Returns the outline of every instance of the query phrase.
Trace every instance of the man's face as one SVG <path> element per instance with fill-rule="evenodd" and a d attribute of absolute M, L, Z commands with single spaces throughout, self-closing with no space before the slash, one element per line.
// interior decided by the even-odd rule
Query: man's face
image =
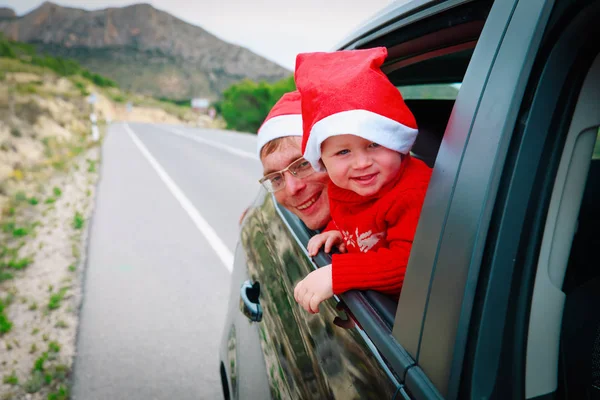
<path fill-rule="evenodd" d="M 304 178 L 295 178 L 288 172 L 284 173 L 285 184 L 284 188 L 274 193 L 276 201 L 300 218 L 309 229 L 322 229 L 329 221 L 330 217 L 329 204 L 327 192 L 328 175 L 323 172 L 316 172 Z M 301 137 L 291 137 L 281 143 L 281 145 L 276 151 L 261 158 L 264 175 L 284 169 L 292 162 L 301 157 Z"/>

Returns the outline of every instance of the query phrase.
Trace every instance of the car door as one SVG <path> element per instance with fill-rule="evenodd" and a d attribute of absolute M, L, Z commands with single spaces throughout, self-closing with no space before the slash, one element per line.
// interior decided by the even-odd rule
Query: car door
<path fill-rule="evenodd" d="M 532 69 L 540 48 L 547 23 L 554 10 L 554 2 L 538 0 L 472 1 L 457 0 L 444 2 L 422 1 L 394 7 L 358 30 L 343 44 L 343 48 L 387 46 L 390 56 L 383 68 L 392 81 L 402 88 L 435 83 L 454 83 L 461 88 L 443 124 L 439 152 L 434 138 L 418 145 L 421 158 L 434 160 L 434 170 L 414 242 L 402 293 L 397 306 L 376 293 L 351 291 L 340 296 L 342 307 L 359 326 L 345 331 L 329 323 L 336 315 L 334 299 L 316 316 L 303 315 L 293 299 L 293 286 L 312 269 L 328 263 L 326 255 L 308 260 L 304 248 L 310 234 L 295 217 L 280 208 L 267 195 L 259 209 L 264 230 L 260 255 L 248 270 L 251 285 L 259 281 L 263 320 L 271 318 L 259 331 L 267 378 L 272 396 L 298 398 L 351 396 L 355 395 L 420 399 L 468 397 L 472 389 L 462 392 L 465 380 L 479 374 L 476 383 L 495 384 L 488 390 L 496 390 L 498 370 L 489 365 L 475 370 L 472 363 L 474 350 L 466 345 L 472 338 L 511 323 L 489 315 L 490 321 L 483 325 L 478 313 L 485 300 L 496 306 L 495 300 L 477 291 L 480 268 L 488 266 L 482 250 L 496 248 L 498 237 L 488 232 L 500 221 L 492 218 L 514 129 Z M 341 352 L 361 349 L 355 361 L 368 360 L 370 375 L 358 375 L 350 369 L 334 368 L 338 355 L 328 358 L 332 348 Z M 424 105 L 422 130 L 439 130 L 439 124 L 427 127 L 428 107 L 435 105 L 440 113 L 446 105 L 435 102 L 412 103 Z M 496 336 L 486 344 L 498 355 L 503 339 Z M 337 382 L 350 383 L 351 393 L 337 391 Z M 381 394 L 368 392 L 379 385 L 385 388 Z M 513 288 L 495 287 L 505 295 Z M 482 391 L 477 397 L 486 397 L 488 392 Z M 249 238 L 243 248 L 252 247 Z M 239 358 L 239 364 L 253 361 Z M 257 365 L 256 374 L 261 374 L 261 367 Z M 342 376 L 351 371 L 353 378 Z"/>
<path fill-rule="evenodd" d="M 555 336 L 554 345 L 528 356 L 528 322 L 535 271 L 531 266 L 537 263 L 548 202 L 564 140 L 563 133 L 569 125 L 579 89 L 586 70 L 580 71 L 594 59 L 587 54 L 591 44 L 586 38 L 595 37 L 598 27 L 593 22 L 575 29 L 580 20 L 597 16 L 598 2 L 517 1 L 495 3 L 490 15 L 501 7 L 508 7 L 508 24 L 502 29 L 501 38 L 493 52 L 490 68 L 486 70 L 478 96 L 472 98 L 471 111 L 466 115 L 461 96 L 466 95 L 474 82 L 475 53 L 462 86 L 435 166 L 457 171 L 456 177 L 441 195 L 451 199 L 441 218 L 438 231 L 419 230 L 415 242 L 421 235 L 439 237 L 436 252 L 418 257 L 430 260 L 434 273 L 420 282 L 430 288 L 423 302 L 426 309 L 423 328 L 418 337 L 400 331 L 400 341 L 405 340 L 417 364 L 408 371 L 405 382 L 408 393 L 434 387 L 445 398 L 545 398 L 553 398 L 556 382 L 558 342 L 554 331 L 534 323 L 539 334 L 533 343 L 545 343 Z M 555 313 L 551 303 L 543 303 L 544 314 Z M 402 297 L 398 309 L 399 314 L 410 297 Z M 475 50 L 482 45 L 487 25 Z M 453 154 L 461 155 L 455 163 Z M 426 203 L 436 201 L 428 196 Z"/>
<path fill-rule="evenodd" d="M 263 317 L 259 327 L 265 367 L 272 398 L 312 398 L 319 397 L 360 398 L 436 398 L 442 395 L 427 378 L 415 379 L 417 355 L 411 346 L 417 345 L 422 329 L 429 286 L 423 283 L 433 275 L 433 262 L 419 259 L 424 254 L 434 254 L 438 245 L 436 238 L 417 234 L 401 299 L 401 307 L 396 315 L 396 304 L 376 293 L 351 291 L 342 295 L 342 307 L 358 325 L 350 329 L 341 329 L 331 323 L 336 314 L 334 300 L 328 302 L 319 315 L 311 316 L 302 312 L 293 299 L 293 288 L 300 279 L 315 268 L 327 264 L 330 260 L 324 255 L 308 260 L 304 249 L 310 234 L 296 218 L 280 208 L 267 196 L 259 209 L 264 231 L 255 237 L 260 239 L 245 238 L 242 246 L 247 251 L 249 286 L 259 283 Z M 467 89 L 461 86 L 458 101 L 464 111 L 463 122 L 475 116 L 474 102 L 465 92 L 477 99 L 510 17 L 511 4 L 492 7 L 492 1 L 450 1 L 445 3 L 427 2 L 428 7 L 400 7 L 382 20 L 375 20 L 373 30 L 365 29 L 347 44 L 346 48 L 386 45 L 390 52 L 390 60 L 384 67 L 391 80 L 401 86 L 412 86 L 415 82 L 438 83 L 461 83 L 470 61 L 481 67 L 470 74 Z M 452 184 L 458 169 L 440 168 L 436 165 L 430 188 L 418 232 L 440 228 L 437 216 L 443 216 L 451 198 L 443 194 Z M 418 145 L 425 154 L 415 155 L 435 160 L 438 143 Z M 447 114 L 441 126 L 431 126 L 440 140 L 449 116 Z M 251 362 L 237 346 L 238 364 Z M 454 154 L 442 153 L 457 165 L 461 156 L 459 151 Z M 439 113 L 452 110 L 446 103 L 437 103 Z M 429 113 L 427 107 L 422 109 L 423 125 L 427 125 Z M 478 39 L 486 44 L 475 49 Z M 240 385 L 239 396 L 243 399 L 243 389 Z M 349 366 L 341 369 L 337 365 Z"/>
<path fill-rule="evenodd" d="M 598 115 L 600 71 L 598 42 L 588 39 L 598 36 L 599 1 L 557 1 L 552 4 L 541 40 L 518 112 L 517 123 L 513 128 L 493 210 L 490 237 L 483 250 L 480 277 L 473 295 L 477 298 L 471 319 L 471 330 L 464 332 L 467 345 L 460 393 L 475 396 L 487 395 L 502 398 L 593 398 L 585 396 L 568 396 L 572 375 L 584 381 L 592 375 L 591 365 L 580 362 L 586 358 L 591 362 L 593 343 L 586 343 L 585 331 L 593 327 L 571 321 L 568 306 L 570 294 L 597 275 L 593 244 L 595 230 L 587 219 L 597 216 L 598 204 L 594 195 L 598 182 L 592 154 L 600 122 Z M 598 318 L 598 309 L 583 301 L 575 312 L 590 321 Z M 561 343 L 561 320 L 577 332 L 568 343 Z M 498 371 L 495 375 L 484 376 L 477 371 Z M 560 353 L 560 346 L 566 346 L 566 353 Z M 572 355 L 577 362 L 567 364 Z"/>
<path fill-rule="evenodd" d="M 334 318 L 345 315 L 336 309 L 336 299 L 323 303 L 319 314 L 312 315 L 304 311 L 295 301 L 293 293 L 296 284 L 314 269 L 314 263 L 307 257 L 305 249 L 310 232 L 289 212 L 277 205 L 273 197 L 267 194 L 259 210 L 263 224 L 264 239 L 258 236 L 250 237 L 243 247 L 254 252 L 255 262 L 248 263 L 248 275 L 253 284 L 260 283 L 260 302 L 263 313 L 262 320 L 259 324 L 260 338 L 272 398 L 342 398 L 346 399 L 379 398 L 392 398 L 397 388 L 398 384 L 358 326 L 348 329 L 342 329 L 334 324 Z M 261 244 L 255 240 L 264 240 Z"/>

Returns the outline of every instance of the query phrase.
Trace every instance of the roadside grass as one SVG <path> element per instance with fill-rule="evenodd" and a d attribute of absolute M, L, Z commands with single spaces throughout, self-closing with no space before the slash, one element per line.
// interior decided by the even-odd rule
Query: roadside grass
<path fill-rule="evenodd" d="M 15 386 L 19 384 L 19 381 L 14 369 L 10 375 L 5 375 L 3 378 L 3 383 Z"/>
<path fill-rule="evenodd" d="M 60 320 L 56 322 L 55 327 L 60 329 L 64 329 L 68 328 L 69 325 L 64 321 L 62 320 Z"/>
<path fill-rule="evenodd" d="M 27 393 L 36 393 L 45 386 L 51 386 L 51 391 L 48 395 L 48 399 L 68 399 L 69 394 L 67 386 L 65 384 L 69 374 L 69 368 L 63 364 L 53 364 L 53 361 L 57 360 L 61 347 L 57 342 L 52 341 L 48 343 L 48 350 L 35 360 L 32 370 L 31 376 L 22 386 Z M 38 350 L 32 347 L 30 354 Z"/>
<path fill-rule="evenodd" d="M 48 307 L 47 305 L 48 310 L 54 310 L 60 308 L 62 300 L 63 300 L 65 296 L 68 289 L 67 287 L 63 287 L 57 292 L 51 295 L 49 300 Z"/>
<path fill-rule="evenodd" d="M 83 226 L 85 221 L 83 215 L 79 212 L 77 211 L 75 214 L 73 221 L 73 225 L 74 229 L 81 229 Z"/>
<path fill-rule="evenodd" d="M 69 391 L 66 385 L 60 385 L 57 391 L 55 392 L 51 392 L 48 396 L 48 400 L 68 400 L 69 398 Z"/>
<path fill-rule="evenodd" d="M 96 160 L 89 159 L 85 160 L 88 162 L 88 172 L 92 173 L 96 172 Z"/>
<path fill-rule="evenodd" d="M 13 324 L 12 323 L 8 318 L 6 314 L 6 308 L 12 301 L 8 298 L 4 298 L 6 299 L 0 299 L 0 336 L 4 335 L 4 334 L 9 332 L 12 328 Z"/>

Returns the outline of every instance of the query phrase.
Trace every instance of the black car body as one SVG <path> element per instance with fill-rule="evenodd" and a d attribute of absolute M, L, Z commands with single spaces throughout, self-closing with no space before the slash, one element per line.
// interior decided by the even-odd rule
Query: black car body
<path fill-rule="evenodd" d="M 340 50 L 386 46 L 389 56 L 382 69 L 399 89 L 416 117 L 420 132 L 412 153 L 433 167 L 433 173 L 416 234 L 399 303 L 375 292 L 351 291 L 324 303 L 319 314 L 309 315 L 293 300 L 294 285 L 311 271 L 330 262 L 328 254 L 309 259 L 305 249 L 312 232 L 263 190 L 243 219 L 232 278 L 231 297 L 220 354 L 223 389 L 227 399 L 383 399 L 478 398 L 518 399 L 593 398 L 600 395 L 600 267 L 595 251 L 600 245 L 599 179 L 600 143 L 596 143 L 600 117 L 600 2 L 588 0 L 416 0 L 407 4 L 391 5 L 360 28 L 339 46 Z M 333 323 L 335 317 L 350 318 L 346 329 Z"/>

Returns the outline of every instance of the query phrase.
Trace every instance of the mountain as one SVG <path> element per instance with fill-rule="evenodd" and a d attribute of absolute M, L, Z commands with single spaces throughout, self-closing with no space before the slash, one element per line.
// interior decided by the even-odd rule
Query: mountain
<path fill-rule="evenodd" d="M 46 1 L 38 8 L 25 15 L 16 18 L 9 8 L 0 10 L 0 31 L 13 40 L 36 44 L 38 51 L 61 57 L 72 58 L 92 71 L 114 79 L 122 88 L 158 97 L 181 99 L 196 97 L 205 97 L 216 99 L 222 91 L 234 82 L 247 78 L 256 81 L 272 82 L 291 75 L 290 71 L 242 47 L 225 42 L 201 28 L 185 22 L 148 4 L 138 4 L 121 8 L 111 8 L 91 11 L 60 6 Z"/>
<path fill-rule="evenodd" d="M 0 7 L 0 19 L 11 19 L 16 18 L 16 14 L 15 13 L 12 9 L 4 7 Z"/>

